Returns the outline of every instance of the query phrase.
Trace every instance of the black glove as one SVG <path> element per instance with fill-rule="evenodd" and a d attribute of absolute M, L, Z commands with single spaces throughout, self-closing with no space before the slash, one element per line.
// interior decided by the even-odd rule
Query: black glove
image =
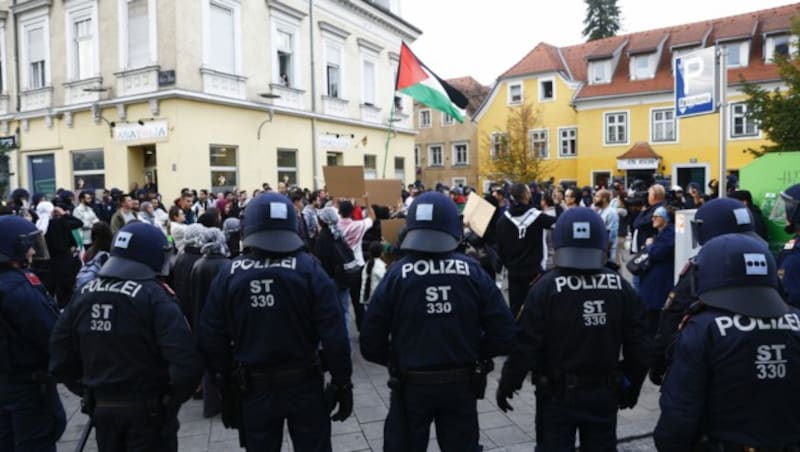
<path fill-rule="evenodd" d="M 338 411 L 330 417 L 335 421 L 344 421 L 352 414 L 353 404 L 353 397 L 352 384 L 337 385 L 331 383 L 326 386 L 324 393 L 324 399 L 331 414 L 338 404 Z"/>
<path fill-rule="evenodd" d="M 619 390 L 618 405 L 620 409 L 627 409 L 635 407 L 637 403 L 644 377 L 637 381 L 641 383 L 633 382 L 623 375 L 623 378 Z"/>
<path fill-rule="evenodd" d="M 649 378 L 654 385 L 661 386 L 662 384 L 664 375 L 658 370 L 654 368 L 651 368 L 649 372 Z"/>
<path fill-rule="evenodd" d="M 515 390 L 509 386 L 504 384 L 501 380 L 496 393 L 496 402 L 498 407 L 504 412 L 513 411 L 513 407 L 509 404 L 508 400 L 513 398 Z"/>

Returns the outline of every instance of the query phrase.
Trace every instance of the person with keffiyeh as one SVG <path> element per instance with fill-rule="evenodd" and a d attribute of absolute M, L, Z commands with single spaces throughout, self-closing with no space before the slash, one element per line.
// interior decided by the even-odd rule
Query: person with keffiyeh
<path fill-rule="evenodd" d="M 373 225 L 375 221 L 375 213 L 369 202 L 368 196 L 365 194 L 363 198 L 363 203 L 366 207 L 367 217 L 362 220 L 353 220 L 353 212 L 355 208 L 352 202 L 348 200 L 340 201 L 339 206 L 339 228 L 342 232 L 344 239 L 348 246 L 352 249 L 355 259 L 362 268 L 365 264 L 362 246 L 363 239 L 365 234 Z M 362 282 L 360 272 L 349 283 L 348 287 L 350 294 L 350 298 L 355 314 L 356 326 L 359 331 L 364 314 L 364 306 L 360 302 L 360 295 Z"/>

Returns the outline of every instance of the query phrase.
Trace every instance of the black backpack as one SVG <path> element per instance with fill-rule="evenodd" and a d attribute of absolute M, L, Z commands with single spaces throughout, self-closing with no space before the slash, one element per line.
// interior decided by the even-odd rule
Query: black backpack
<path fill-rule="evenodd" d="M 354 255 L 353 251 L 344 240 L 343 237 L 333 241 L 334 250 L 337 257 L 337 261 L 334 271 L 334 280 L 343 285 L 348 285 L 360 276 L 363 266 L 359 264 Z"/>

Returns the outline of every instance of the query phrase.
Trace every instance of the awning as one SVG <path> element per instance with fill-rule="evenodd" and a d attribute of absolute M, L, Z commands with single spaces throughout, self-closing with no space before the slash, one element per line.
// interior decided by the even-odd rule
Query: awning
<path fill-rule="evenodd" d="M 617 157 L 617 170 L 658 170 L 660 163 L 662 157 L 655 153 L 647 142 L 638 142 L 623 154 Z"/>

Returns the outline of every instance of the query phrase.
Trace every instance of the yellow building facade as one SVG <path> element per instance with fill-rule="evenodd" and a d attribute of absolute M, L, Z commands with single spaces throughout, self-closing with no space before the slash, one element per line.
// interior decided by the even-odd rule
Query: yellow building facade
<path fill-rule="evenodd" d="M 59 186 L 68 189 L 130 188 L 153 180 L 165 198 L 176 197 L 182 187 L 217 191 L 260 188 L 265 181 L 274 188 L 280 182 L 318 189 L 325 185 L 322 168 L 326 165 L 364 165 L 366 177 L 399 178 L 407 182 L 414 181 L 412 100 L 394 95 L 394 79 L 401 41 L 412 42 L 422 33 L 397 15 L 397 2 L 360 2 L 277 0 L 255 2 L 232 0 L 202 0 L 194 3 L 147 0 L 0 1 L 0 137 L 10 144 L 8 189 L 19 187 L 51 195 Z"/>
<path fill-rule="evenodd" d="M 529 140 L 548 150 L 540 154 L 547 170 L 540 180 L 553 179 L 564 184 L 607 186 L 615 179 L 629 186 L 635 179 L 650 180 L 664 178 L 685 187 L 693 181 L 703 187 L 719 176 L 720 134 L 720 113 L 676 119 L 673 71 L 674 59 L 712 45 L 727 52 L 729 61 L 727 99 L 728 110 L 726 139 L 727 155 L 726 174 L 734 174 L 753 159 L 752 151 L 768 143 L 757 123 L 747 116 L 742 78 L 770 90 L 782 86 L 773 58 L 777 53 L 788 54 L 796 40 L 790 35 L 791 18 L 800 11 L 800 3 L 731 17 L 614 37 L 563 48 L 541 43 L 498 79 L 490 95 L 475 115 L 481 142 L 480 153 L 484 159 L 491 158 L 492 134 L 503 132 L 510 110 L 526 103 L 532 104 L 538 113 L 538 122 L 530 131 Z"/>

